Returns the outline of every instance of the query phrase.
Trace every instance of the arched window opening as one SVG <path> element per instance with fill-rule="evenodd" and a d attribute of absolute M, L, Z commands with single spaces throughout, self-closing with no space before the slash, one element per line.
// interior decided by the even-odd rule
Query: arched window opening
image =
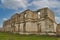
<path fill-rule="evenodd" d="M 25 19 L 27 16 L 27 14 L 25 14 Z"/>
<path fill-rule="evenodd" d="M 38 12 L 38 18 L 40 18 L 40 14 L 42 13 Z"/>

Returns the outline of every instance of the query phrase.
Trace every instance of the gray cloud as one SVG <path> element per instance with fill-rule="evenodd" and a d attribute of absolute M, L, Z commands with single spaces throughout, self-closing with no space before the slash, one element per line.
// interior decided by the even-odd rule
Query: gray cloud
<path fill-rule="evenodd" d="M 15 10 L 21 7 L 26 8 L 27 6 L 27 1 L 25 0 L 2 0 L 2 6 L 3 6 L 10 9 L 15 9 Z"/>
<path fill-rule="evenodd" d="M 29 4 L 27 0 L 2 0 L 2 5 L 7 8 L 12 9 L 17 9 L 23 7 L 21 8 L 27 9 L 27 7 L 32 5 L 32 4 L 36 6 L 38 7 L 36 8 L 48 7 L 55 7 L 59 6 L 59 2 L 58 1 L 54 1 L 50 0 L 51 1 L 47 0 L 34 0 L 33 2 Z"/>

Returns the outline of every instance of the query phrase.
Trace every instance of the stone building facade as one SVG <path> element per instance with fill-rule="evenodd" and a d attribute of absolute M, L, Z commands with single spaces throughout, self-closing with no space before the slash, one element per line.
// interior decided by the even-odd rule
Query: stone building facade
<path fill-rule="evenodd" d="M 3 26 L 5 32 L 8 32 L 6 31 L 10 32 L 22 34 L 40 34 L 40 35 L 44 34 L 55 35 L 56 33 L 56 29 L 57 25 L 55 21 L 55 17 L 53 12 L 48 8 L 43 8 L 36 11 L 34 11 L 28 10 L 30 9 L 23 11 L 25 12 L 17 13 L 10 17 L 12 18 L 8 19 L 10 20 L 4 21 Z"/>
<path fill-rule="evenodd" d="M 56 34 L 60 36 L 60 24 L 57 24 L 57 26 L 56 30 L 57 30 Z"/>

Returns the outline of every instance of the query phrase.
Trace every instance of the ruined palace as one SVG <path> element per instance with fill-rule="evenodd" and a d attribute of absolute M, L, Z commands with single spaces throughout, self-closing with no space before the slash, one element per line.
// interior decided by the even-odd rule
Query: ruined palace
<path fill-rule="evenodd" d="M 55 17 L 53 12 L 48 8 L 41 8 L 43 9 L 39 9 L 35 11 L 31 11 L 30 9 L 24 11 L 20 13 L 17 13 L 11 16 L 11 18 L 5 21 L 4 20 L 3 27 L 5 32 L 9 32 L 23 34 L 38 34 L 43 35 L 44 34 L 55 35 L 56 33 L 56 29 L 57 25 L 55 21 Z"/>

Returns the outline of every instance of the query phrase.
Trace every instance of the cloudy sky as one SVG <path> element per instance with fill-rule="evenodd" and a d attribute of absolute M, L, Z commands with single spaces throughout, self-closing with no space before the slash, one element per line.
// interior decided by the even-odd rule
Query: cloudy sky
<path fill-rule="evenodd" d="M 17 12 L 21 12 L 27 9 L 35 10 L 40 9 L 46 7 L 50 8 L 54 13 L 55 14 L 55 18 L 57 23 L 60 23 L 60 0 L 0 0 L 0 28 L 2 25 L 3 21 L 9 19 L 11 16 L 12 15 L 16 13 Z"/>

